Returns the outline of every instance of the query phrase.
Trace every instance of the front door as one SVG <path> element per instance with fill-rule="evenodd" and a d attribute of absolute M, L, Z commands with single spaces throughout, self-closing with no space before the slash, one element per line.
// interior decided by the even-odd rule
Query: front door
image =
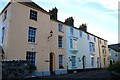
<path fill-rule="evenodd" d="M 54 54 L 52 53 L 50 53 L 50 74 L 54 74 Z"/>
<path fill-rule="evenodd" d="M 85 70 L 85 56 L 82 57 L 83 66 L 83 70 Z"/>

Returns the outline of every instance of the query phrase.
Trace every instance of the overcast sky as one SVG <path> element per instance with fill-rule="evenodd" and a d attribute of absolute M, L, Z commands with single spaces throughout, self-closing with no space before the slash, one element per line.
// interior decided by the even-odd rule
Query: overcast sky
<path fill-rule="evenodd" d="M 108 44 L 113 44 L 118 43 L 118 1 L 120 0 L 31 0 L 33 1 L 37 4 L 44 9 L 48 11 L 55 7 L 59 8 L 58 9 L 58 19 L 64 22 L 66 18 L 71 17 L 71 15 L 74 19 L 75 24 L 74 22 L 75 27 L 79 27 L 79 25 L 83 23 L 87 23 L 88 25 L 88 32 L 89 32 L 104 39 L 108 40 Z M 9 0 L 4 0 L 4 2 L 2 2 L 3 0 L 0 3 L 0 12 L 3 9 Z"/>

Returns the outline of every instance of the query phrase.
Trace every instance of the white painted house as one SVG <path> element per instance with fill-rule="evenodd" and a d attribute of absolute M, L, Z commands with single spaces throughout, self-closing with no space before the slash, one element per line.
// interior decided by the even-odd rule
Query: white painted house
<path fill-rule="evenodd" d="M 118 44 L 114 44 L 108 45 L 109 49 L 110 57 L 110 64 L 112 65 L 114 63 L 120 62 L 120 43 Z"/>
<path fill-rule="evenodd" d="M 66 38 L 67 42 L 66 40 L 67 44 L 67 61 L 68 71 L 78 71 L 86 69 L 91 69 L 100 68 L 100 63 L 99 50 L 98 41 L 98 37 L 85 31 L 82 31 L 82 30 L 78 28 L 72 27 L 72 25 L 68 26 L 66 28 L 66 36 L 67 40 Z"/>

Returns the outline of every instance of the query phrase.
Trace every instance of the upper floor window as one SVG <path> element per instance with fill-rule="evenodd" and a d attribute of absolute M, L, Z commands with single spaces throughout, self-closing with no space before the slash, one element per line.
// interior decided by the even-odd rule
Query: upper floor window
<path fill-rule="evenodd" d="M 59 68 L 64 68 L 63 65 L 63 55 L 59 55 Z"/>
<path fill-rule="evenodd" d="M 73 39 L 73 48 L 76 49 L 77 49 L 77 40 L 75 39 Z"/>
<path fill-rule="evenodd" d="M 82 31 L 80 31 L 80 37 L 82 37 Z"/>
<path fill-rule="evenodd" d="M 28 38 L 28 42 L 30 42 L 35 43 L 36 41 L 36 28 L 30 27 L 29 26 Z"/>
<path fill-rule="evenodd" d="M 6 20 L 7 16 L 7 9 L 4 13 L 3 20 L 4 22 Z"/>
<path fill-rule="evenodd" d="M 102 47 L 102 53 L 105 54 L 106 54 L 106 49 L 103 45 Z"/>
<path fill-rule="evenodd" d="M 58 36 L 58 46 L 59 48 L 63 48 L 63 36 Z"/>
<path fill-rule="evenodd" d="M 94 35 L 94 42 L 96 42 L 96 37 Z"/>
<path fill-rule="evenodd" d="M 77 39 L 72 39 L 71 37 L 70 42 L 70 49 L 77 49 Z"/>
<path fill-rule="evenodd" d="M 30 62 L 29 63 L 31 67 L 35 67 L 36 59 L 36 52 L 33 52 L 27 51 L 26 56 L 26 60 Z"/>
<path fill-rule="evenodd" d="M 70 35 L 73 35 L 73 28 L 70 28 Z"/>
<path fill-rule="evenodd" d="M 90 53 L 96 52 L 95 51 L 95 44 L 92 42 L 89 43 Z"/>
<path fill-rule="evenodd" d="M 62 24 L 58 24 L 58 31 L 63 32 L 63 28 Z"/>
<path fill-rule="evenodd" d="M 30 19 L 38 21 L 37 20 L 37 12 L 33 10 L 30 10 Z"/>
<path fill-rule="evenodd" d="M 5 27 L 3 27 L 2 30 L 2 44 L 4 41 L 5 31 Z"/>
<path fill-rule="evenodd" d="M 70 49 L 73 49 L 73 39 L 70 39 Z"/>
<path fill-rule="evenodd" d="M 99 40 L 100 42 L 101 45 L 101 39 Z"/>
<path fill-rule="evenodd" d="M 106 41 L 104 41 L 104 45 L 106 46 Z"/>
<path fill-rule="evenodd" d="M 87 34 L 87 38 L 89 41 L 89 34 Z"/>

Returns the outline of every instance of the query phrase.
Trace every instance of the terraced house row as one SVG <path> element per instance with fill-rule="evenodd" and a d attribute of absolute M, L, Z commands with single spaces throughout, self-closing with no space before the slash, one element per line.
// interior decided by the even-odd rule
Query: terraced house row
<path fill-rule="evenodd" d="M 57 19 L 57 15 L 58 9 L 54 8 L 48 12 L 33 2 L 9 2 L 5 8 L 2 11 L 0 15 L 1 20 L 0 31 L 2 35 L 1 41 L 2 55 L 2 59 L 5 60 L 28 60 L 30 63 L 31 67 L 35 69 L 33 73 L 33 75 L 38 76 L 45 76 L 53 74 L 67 74 L 68 72 L 81 71 L 79 70 L 93 69 L 106 68 L 109 64 L 109 54 L 108 49 L 107 40 L 105 40 L 88 32 L 87 31 L 87 25 L 85 24 L 81 24 L 79 28 L 74 27 L 74 19 L 71 17 L 67 18 L 64 22 L 62 22 Z"/>

